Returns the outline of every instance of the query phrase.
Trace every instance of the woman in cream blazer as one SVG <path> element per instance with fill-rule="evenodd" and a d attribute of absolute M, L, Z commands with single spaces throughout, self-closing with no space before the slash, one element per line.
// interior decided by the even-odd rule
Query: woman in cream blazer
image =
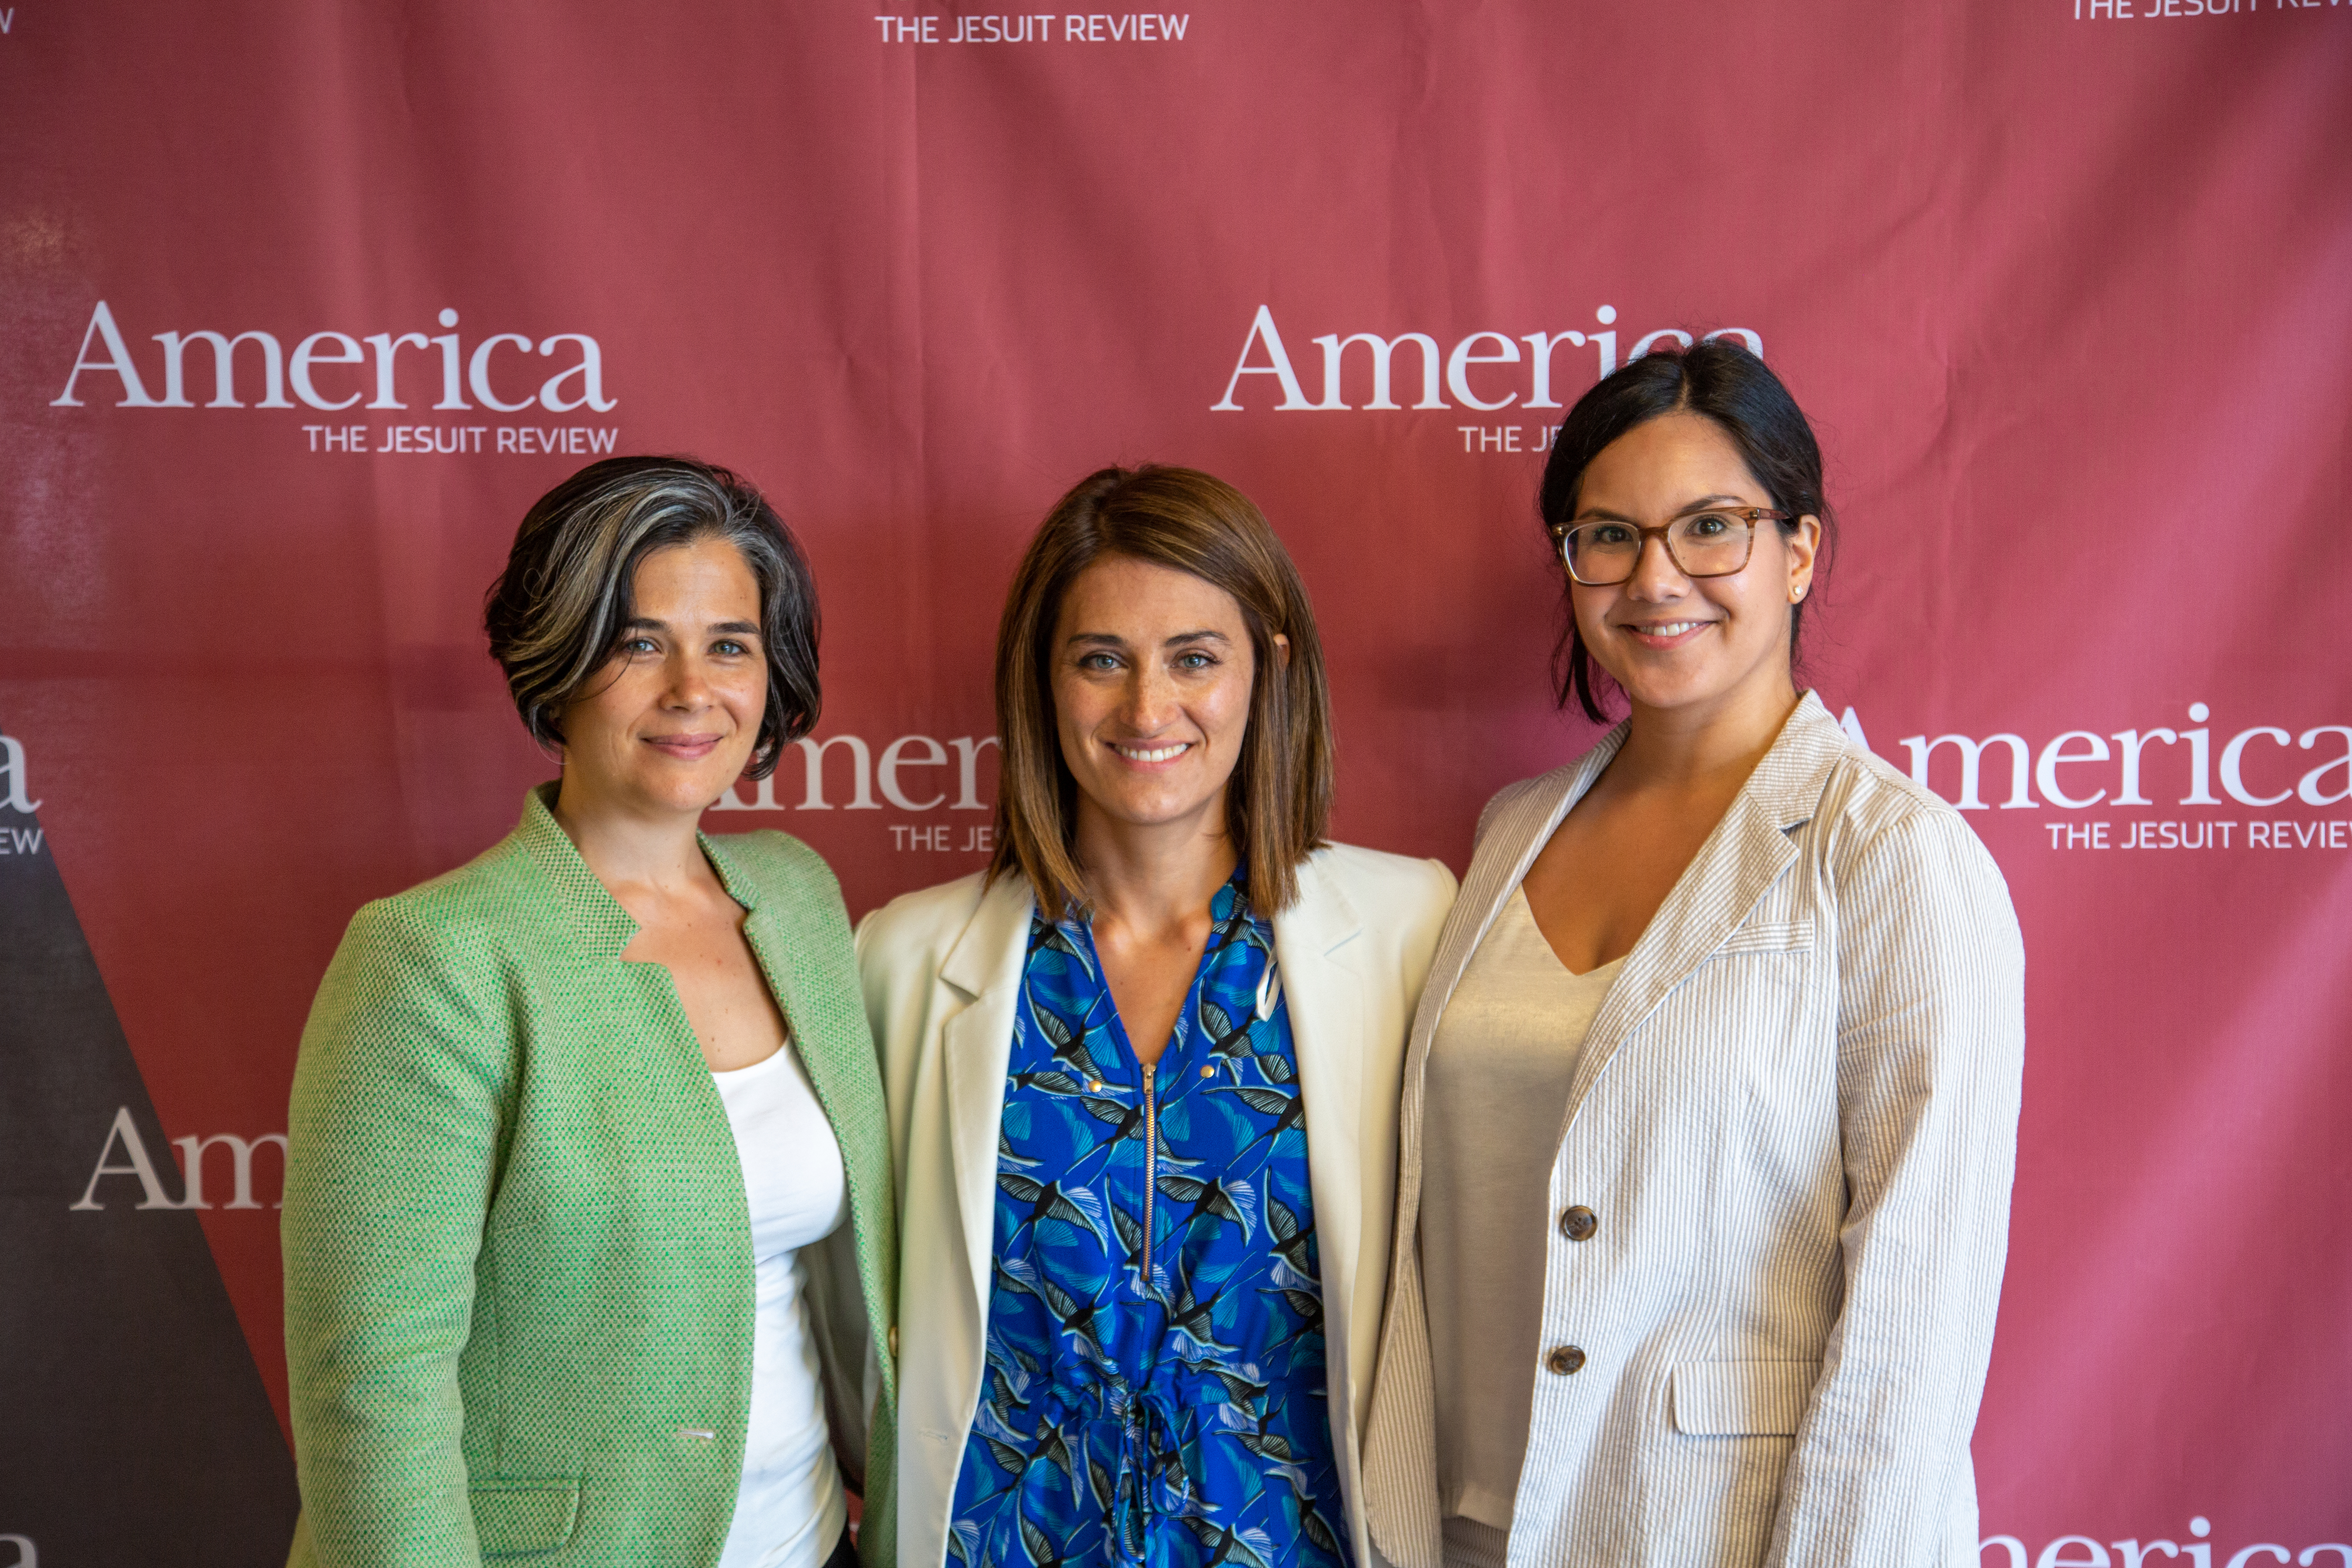
<path fill-rule="evenodd" d="M 999 720 L 1006 743 L 998 864 L 989 872 L 898 899 L 861 923 L 856 953 L 879 1049 L 900 1184 L 898 1544 L 905 1568 L 1032 1561 L 1369 1564 L 1358 1451 L 1387 1273 L 1398 1088 L 1406 1030 L 1454 883 L 1443 865 L 1318 842 L 1328 781 L 1321 670 L 1304 592 L 1255 507 L 1208 475 L 1150 468 L 1094 475 L 1049 517 L 1014 584 L 999 647 Z M 1027 1205 L 1046 1175 L 1016 1139 L 1066 1110 L 1084 1091 L 1095 1115 L 1141 1119 L 1084 1142 L 1131 1139 L 1135 1159 L 1249 1106 L 1278 1147 L 1302 1109 L 1312 1239 L 1284 1232 L 1270 1175 L 1251 1190 L 1206 1163 L 1157 1181 L 1162 1247 L 1204 1225 L 1218 1246 L 1255 1252 L 1267 1275 L 1217 1268 L 1171 1279 L 1129 1228 L 1128 1284 L 1073 1285 L 1058 1310 L 1080 1329 L 1039 1355 L 1000 1345 L 1006 1314 L 1054 1295 L 1055 1254 L 1003 1255 L 1005 1192 Z M 1178 983 L 1233 952 L 1257 973 L 1254 1056 L 1220 1057 L 1185 1013 L 1158 1060 L 1161 1097 L 1154 1112 L 1146 1027 L 1136 1027 L 1138 1068 L 1099 1000 L 1055 1056 L 1083 1062 L 1075 1079 L 1016 1070 L 1016 1019 L 1037 1016 L 1036 965 L 1100 962 L 1129 1026 L 1142 1015 L 1137 981 L 1116 973 L 1110 922 L 1142 884 L 1191 886 L 1270 915 L 1272 942 L 1221 911 L 1202 950 L 1167 966 Z M 1108 1163 L 1045 1189 L 1071 1227 L 1122 1217 L 1150 1234 L 1152 1182 L 1124 1196 Z M 1324 1347 L 1299 1367 L 1286 1407 L 1281 1348 L 1318 1329 Z M 1156 1407 L 1129 1443 L 1088 1397 L 1115 1415 Z M 1267 1425 L 1328 1399 L 1322 1418 L 1299 1428 Z M 1039 881 L 1058 882 L 1059 918 L 1040 918 Z M 1064 1099 L 1013 1105 L 1042 1078 Z M 1055 802 L 1076 797 L 1077 821 L 1064 837 Z M 1204 1221 L 1219 1181 L 1237 1201 Z M 1234 1345 L 1271 1343 L 1275 1355 L 1221 1356 Z M 1188 1124 L 1171 1102 L 1198 1089 Z"/>
<path fill-rule="evenodd" d="M 1416 1017 L 1404 1080 L 1395 1260 L 1367 1446 L 1374 1539 L 1403 1568 L 1835 1564 L 1958 1568 L 1978 1561 L 1969 1440 L 1988 1363 L 2004 1253 L 2022 1050 L 2021 942 L 1999 869 L 1955 811 L 1857 746 L 1789 673 L 1796 606 L 1811 587 L 1822 516 L 1818 451 L 1792 401 L 1752 355 L 1714 343 L 1643 359 L 1595 387 L 1568 417 L 1545 485 L 1544 510 L 1570 574 L 1570 689 L 1596 718 L 1594 662 L 1627 694 L 1633 714 L 1576 763 L 1504 790 L 1489 806 Z M 1486 1067 L 1545 1085 L 1551 1121 L 1515 1151 L 1459 1119 Z M 1583 1016 L 1517 1037 L 1504 1001 L 1582 996 Z M 1485 1300 L 1458 1294 L 1468 1272 L 1503 1279 Z M 1483 1374 L 1495 1394 L 1465 1414 L 1457 1393 Z M 1490 1171 L 1517 1158 L 1521 1186 L 1495 1188 Z M 1467 1345 L 1448 1322 L 1506 1330 Z M 1484 1178 L 1491 1206 L 1465 1211 Z"/>

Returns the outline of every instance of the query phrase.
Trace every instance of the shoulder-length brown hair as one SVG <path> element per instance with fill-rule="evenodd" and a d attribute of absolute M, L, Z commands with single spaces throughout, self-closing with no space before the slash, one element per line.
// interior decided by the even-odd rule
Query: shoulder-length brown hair
<path fill-rule="evenodd" d="M 1063 596 L 1079 573 L 1104 557 L 1123 557 L 1183 571 L 1230 594 L 1241 610 L 1255 658 L 1249 719 L 1227 793 L 1227 827 L 1243 862 L 1252 902 L 1269 913 L 1287 907 L 1297 897 L 1297 868 L 1326 838 L 1332 791 L 1332 742 L 1325 671 L 1308 597 L 1291 559 L 1256 507 L 1234 488 L 1201 470 L 1147 465 L 1133 470 L 1108 467 L 1086 478 L 1060 500 L 1034 536 L 1013 578 L 1000 625 L 995 660 L 996 707 L 1003 752 L 991 879 L 1017 872 L 1027 879 L 1049 920 L 1090 903 L 1085 875 L 1074 854 L 1076 783 L 1061 753 L 1052 689 L 1053 639 Z M 1286 663 L 1272 639 L 1287 638 Z"/>

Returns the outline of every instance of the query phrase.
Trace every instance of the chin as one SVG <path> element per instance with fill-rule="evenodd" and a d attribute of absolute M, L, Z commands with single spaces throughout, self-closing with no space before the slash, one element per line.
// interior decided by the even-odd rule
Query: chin
<path fill-rule="evenodd" d="M 1199 813 L 1209 804 L 1206 800 L 1171 800 L 1163 796 L 1141 797 L 1097 797 L 1096 805 L 1105 816 L 1115 822 L 1136 827 L 1152 827 L 1183 820 Z"/>
<path fill-rule="evenodd" d="M 1667 710 L 1707 702 L 1722 695 L 1727 687 L 1696 680 L 1636 680 L 1631 681 L 1618 680 L 1619 685 L 1630 700 L 1640 706 L 1656 710 Z"/>
<path fill-rule="evenodd" d="M 651 782 L 639 792 L 640 797 L 649 806 L 681 815 L 697 815 L 708 809 L 725 795 L 734 783 L 734 774 L 723 782 L 669 779 Z"/>

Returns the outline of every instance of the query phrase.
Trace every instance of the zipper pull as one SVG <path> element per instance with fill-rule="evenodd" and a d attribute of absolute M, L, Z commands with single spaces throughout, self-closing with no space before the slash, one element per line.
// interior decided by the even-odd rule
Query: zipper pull
<path fill-rule="evenodd" d="M 1146 1144 L 1145 1151 L 1143 1228 L 1144 1236 L 1142 1277 L 1139 1284 L 1139 1293 L 1146 1297 L 1151 1296 L 1154 1268 L 1155 1197 L 1157 1175 L 1157 1116 L 1155 1092 L 1156 1062 L 1143 1063 L 1143 1077 Z"/>

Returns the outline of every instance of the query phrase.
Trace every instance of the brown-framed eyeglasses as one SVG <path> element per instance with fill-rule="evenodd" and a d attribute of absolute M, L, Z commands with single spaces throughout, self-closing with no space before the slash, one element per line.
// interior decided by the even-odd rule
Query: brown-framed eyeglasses
<path fill-rule="evenodd" d="M 1785 521 L 1791 514 L 1764 508 L 1710 508 L 1674 519 L 1665 525 L 1644 526 L 1619 520 L 1597 520 L 1553 530 L 1564 564 L 1576 583 L 1591 586 L 1612 585 L 1630 580 L 1638 566 L 1646 540 L 1653 535 L 1662 539 L 1671 561 L 1684 576 L 1694 579 L 1731 575 L 1742 571 L 1751 556 L 1755 529 L 1759 521 Z"/>

